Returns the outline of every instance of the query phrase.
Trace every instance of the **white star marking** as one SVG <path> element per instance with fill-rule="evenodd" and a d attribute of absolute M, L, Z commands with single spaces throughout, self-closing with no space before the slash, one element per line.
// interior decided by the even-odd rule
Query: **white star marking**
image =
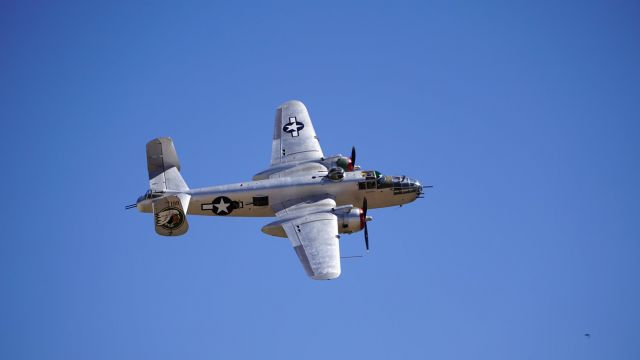
<path fill-rule="evenodd" d="M 297 122 L 293 122 L 295 123 L 291 123 L 286 126 L 288 132 L 289 131 L 296 131 L 297 129 Z"/>
<path fill-rule="evenodd" d="M 219 213 L 223 211 L 227 213 L 229 213 L 228 208 L 231 204 L 230 203 L 226 203 L 225 204 L 224 199 L 220 199 L 220 201 L 218 204 L 214 204 L 214 205 L 217 209 L 218 214 Z"/>
<path fill-rule="evenodd" d="M 303 126 L 303 124 L 298 122 L 296 117 L 289 117 L 289 119 L 290 123 L 286 124 L 284 128 L 282 129 L 286 132 L 289 133 L 294 137 L 295 137 L 299 136 L 299 132 L 300 130 Z"/>

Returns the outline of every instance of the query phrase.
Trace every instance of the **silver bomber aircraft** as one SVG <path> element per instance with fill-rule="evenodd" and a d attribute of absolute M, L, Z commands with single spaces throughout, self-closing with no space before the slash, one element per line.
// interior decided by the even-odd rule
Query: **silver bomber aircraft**
<path fill-rule="evenodd" d="M 355 164 L 356 156 L 354 147 L 350 158 L 340 155 L 328 157 L 324 156 L 306 107 L 301 101 L 284 102 L 276 111 L 270 167 L 254 176 L 252 181 L 194 189 L 189 188 L 180 174 L 180 165 L 172 140 L 166 137 L 154 139 L 147 143 L 146 148 L 150 189 L 128 208 L 136 207 L 140 212 L 153 213 L 156 233 L 166 236 L 178 236 L 186 233 L 188 229 L 187 214 L 213 216 L 274 217 L 278 218 L 261 228 L 264 233 L 289 239 L 306 272 L 312 279 L 321 280 L 336 279 L 341 273 L 339 242 L 341 233 L 350 234 L 364 229 L 365 245 L 369 249 L 367 222 L 372 219 L 367 214 L 367 209 L 401 205 L 411 202 L 422 195 L 423 188 L 417 180 L 402 176 L 385 176 L 377 171 L 362 171 Z"/>

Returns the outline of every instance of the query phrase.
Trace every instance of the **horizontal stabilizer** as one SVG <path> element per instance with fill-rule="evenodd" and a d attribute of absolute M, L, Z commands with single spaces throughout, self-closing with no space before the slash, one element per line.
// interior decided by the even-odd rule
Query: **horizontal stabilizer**
<path fill-rule="evenodd" d="M 155 231 L 160 235 L 167 236 L 178 236 L 187 232 L 189 228 L 186 215 L 190 199 L 190 195 L 186 194 L 177 194 L 163 197 L 153 200 L 152 204 L 154 216 Z"/>

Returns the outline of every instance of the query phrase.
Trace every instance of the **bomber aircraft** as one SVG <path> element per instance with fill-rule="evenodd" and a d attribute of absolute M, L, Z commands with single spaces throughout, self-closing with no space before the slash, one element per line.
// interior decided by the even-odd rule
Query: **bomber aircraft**
<path fill-rule="evenodd" d="M 276 109 L 270 168 L 256 174 L 251 181 L 233 184 L 191 189 L 187 186 L 180 173 L 180 165 L 172 140 L 167 137 L 157 138 L 147 143 L 146 150 L 150 189 L 128 208 L 136 208 L 142 212 L 154 214 L 155 231 L 160 235 L 176 236 L 185 234 L 189 228 L 186 214 L 215 216 L 274 217 L 278 218 L 261 228 L 264 233 L 289 239 L 308 276 L 316 280 L 336 279 L 341 273 L 339 242 L 341 233 L 348 234 L 364 230 L 365 246 L 369 250 L 367 222 L 372 219 L 367 213 L 368 209 L 402 205 L 413 201 L 422 195 L 423 187 L 417 180 L 404 176 L 386 176 L 377 171 L 364 171 L 355 165 L 356 155 L 354 146 L 350 157 L 339 155 L 325 157 L 321 148 L 308 112 L 304 104 L 292 99 Z"/>

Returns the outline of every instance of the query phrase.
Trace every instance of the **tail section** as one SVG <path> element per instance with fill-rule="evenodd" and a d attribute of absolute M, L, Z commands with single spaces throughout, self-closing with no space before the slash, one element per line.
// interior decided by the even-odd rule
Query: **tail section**
<path fill-rule="evenodd" d="M 148 171 L 149 174 L 150 188 L 153 192 L 176 191 L 185 191 L 189 189 L 180 173 L 180 165 L 174 145 L 171 138 L 164 137 L 154 139 L 147 143 L 146 147 Z"/>
<path fill-rule="evenodd" d="M 159 235 L 170 236 L 177 236 L 186 233 L 189 228 L 186 215 L 190 199 L 190 194 L 181 193 L 188 191 L 188 187 L 180 173 L 180 164 L 171 138 L 164 137 L 154 139 L 147 143 L 146 148 L 150 188 L 149 197 L 154 215 L 155 230 Z"/>

